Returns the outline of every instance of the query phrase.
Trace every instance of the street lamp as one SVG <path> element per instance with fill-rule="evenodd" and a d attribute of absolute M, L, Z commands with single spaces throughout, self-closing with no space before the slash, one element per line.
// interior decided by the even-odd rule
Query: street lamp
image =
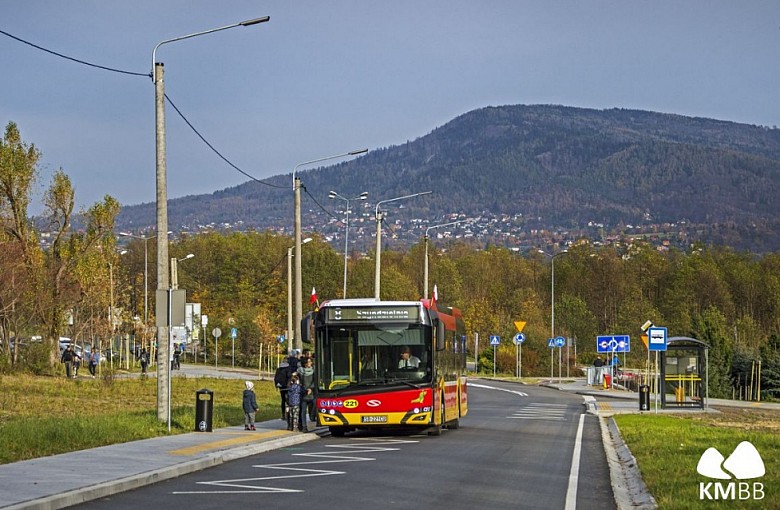
<path fill-rule="evenodd" d="M 190 259 L 196 256 L 192 253 L 191 253 L 182 258 L 171 258 L 171 289 L 175 290 L 178 289 L 178 273 L 177 269 L 178 267 L 178 262 Z"/>
<path fill-rule="evenodd" d="M 551 339 L 555 339 L 554 325 L 555 319 L 554 305 L 555 301 L 554 294 L 554 285 L 555 281 L 554 264 L 555 258 L 569 252 L 565 249 L 557 254 L 551 255 L 540 249 L 537 251 L 551 258 Z M 561 377 L 561 361 L 562 349 L 559 348 L 559 380 Z M 551 360 L 551 380 L 553 377 L 553 364 Z M 551 358 L 552 356 L 552 351 L 551 352 Z"/>
<path fill-rule="evenodd" d="M 377 229 L 376 238 L 377 240 L 376 245 L 375 278 L 375 299 L 380 301 L 380 282 L 381 276 L 380 272 L 381 262 L 381 223 L 383 216 L 380 212 L 380 206 L 381 204 L 424 195 L 431 194 L 433 191 L 427 191 L 425 192 L 417 193 L 408 195 L 385 200 L 377 202 L 375 214 Z"/>
<path fill-rule="evenodd" d="M 344 269 L 343 284 L 343 298 L 346 299 L 347 295 L 347 273 L 348 251 L 349 223 L 349 212 L 350 214 L 349 203 L 352 200 L 366 200 L 369 192 L 364 192 L 356 197 L 346 198 L 335 191 L 329 191 L 329 199 L 339 199 L 346 202 L 346 209 L 345 214 L 346 218 L 345 233 Z"/>
<path fill-rule="evenodd" d="M 157 250 L 157 291 L 168 291 L 168 245 L 167 188 L 165 131 L 165 117 L 164 64 L 156 61 L 156 52 L 159 47 L 165 44 L 240 26 L 250 26 L 268 21 L 270 17 L 266 16 L 222 27 L 216 28 L 162 41 L 154 47 L 152 55 L 152 78 L 155 88 L 156 187 Z M 157 417 L 161 421 L 170 415 L 169 404 L 171 395 L 164 395 L 169 386 L 166 381 L 168 374 L 158 362 L 157 367 Z M 158 338 L 165 338 L 169 335 L 165 330 L 167 326 L 158 326 Z M 167 358 L 169 348 L 165 346 L 164 351 L 159 353 L 162 359 Z"/>
<path fill-rule="evenodd" d="M 461 223 L 466 220 L 460 220 L 453 222 L 430 226 L 426 228 L 424 240 L 425 242 L 425 249 L 424 272 L 424 298 L 427 299 L 428 297 L 428 277 L 429 273 L 428 268 L 429 268 L 428 251 L 429 231 L 433 229 L 442 227 L 449 226 Z"/>
<path fill-rule="evenodd" d="M 287 331 L 287 338 L 288 354 L 292 347 L 293 339 L 293 312 L 292 308 L 293 304 L 292 273 L 292 266 L 293 250 L 294 246 L 292 246 L 287 249 L 287 280 L 288 290 L 287 288 L 288 301 L 287 320 L 288 318 Z M 312 241 L 312 238 L 306 238 L 302 240 L 302 245 Z"/>
<path fill-rule="evenodd" d="M 320 158 L 299 163 L 294 167 L 292 174 L 292 181 L 294 196 L 294 218 L 295 240 L 295 332 L 294 339 L 296 343 L 296 348 L 302 348 L 300 323 L 302 319 L 302 280 L 301 257 L 301 200 L 300 193 L 301 183 L 296 174 L 299 167 L 323 161 L 345 157 L 358 155 L 366 153 L 369 149 L 362 149 Z"/>

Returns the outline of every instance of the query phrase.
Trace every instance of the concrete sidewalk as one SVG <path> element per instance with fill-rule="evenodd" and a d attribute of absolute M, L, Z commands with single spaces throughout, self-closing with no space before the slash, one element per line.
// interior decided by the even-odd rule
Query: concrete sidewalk
<path fill-rule="evenodd" d="M 318 439 L 316 432 L 303 433 L 286 431 L 286 422 L 278 419 L 256 424 L 257 431 L 245 431 L 242 426 L 218 429 L 213 432 L 194 432 L 112 445 L 13 463 L 0 466 L 0 509 L 58 509 L 111 495 L 214 466 L 235 459 Z"/>

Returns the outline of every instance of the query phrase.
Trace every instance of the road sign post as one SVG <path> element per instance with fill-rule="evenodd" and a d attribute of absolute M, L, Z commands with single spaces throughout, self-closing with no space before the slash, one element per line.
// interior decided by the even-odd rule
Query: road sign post
<path fill-rule="evenodd" d="M 493 361 L 493 375 L 495 378 L 496 374 L 496 348 L 500 343 L 500 336 L 496 335 L 490 335 L 490 344 L 493 348 L 493 352 L 494 356 Z"/>
<path fill-rule="evenodd" d="M 525 335 L 521 331 L 515 335 L 513 339 L 516 346 L 516 367 L 517 377 L 520 378 L 522 377 L 522 344 L 526 339 Z"/>
<path fill-rule="evenodd" d="M 221 335 L 222 333 L 220 328 L 217 327 L 212 330 L 212 336 L 214 337 L 215 341 L 215 370 L 218 370 L 218 339 Z"/>

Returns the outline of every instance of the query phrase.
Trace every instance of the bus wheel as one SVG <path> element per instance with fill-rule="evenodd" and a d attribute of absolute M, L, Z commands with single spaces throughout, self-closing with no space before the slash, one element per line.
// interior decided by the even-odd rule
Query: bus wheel
<path fill-rule="evenodd" d="M 330 434 L 334 437 L 343 437 L 345 434 L 345 428 L 341 427 L 330 426 L 329 429 Z"/>

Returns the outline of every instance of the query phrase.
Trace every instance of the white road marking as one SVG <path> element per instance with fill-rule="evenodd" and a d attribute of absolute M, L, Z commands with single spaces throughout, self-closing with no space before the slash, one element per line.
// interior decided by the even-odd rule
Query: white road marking
<path fill-rule="evenodd" d="M 566 498 L 565 510 L 576 510 L 576 505 L 579 471 L 584 425 L 585 414 L 580 414 L 579 424 L 578 426 L 572 459 Z"/>
<path fill-rule="evenodd" d="M 410 443 L 419 443 L 415 440 L 372 438 L 355 438 L 348 444 L 341 444 L 325 445 L 332 450 L 318 452 L 293 454 L 294 457 L 305 457 L 319 459 L 313 461 L 255 465 L 251 467 L 272 470 L 283 471 L 285 474 L 271 476 L 197 482 L 198 485 L 214 486 L 227 489 L 204 490 L 198 491 L 176 491 L 172 494 L 232 494 L 255 493 L 291 493 L 304 492 L 304 489 L 291 489 L 257 483 L 277 480 L 338 475 L 345 474 L 345 471 L 308 468 L 302 466 L 309 466 L 355 462 L 373 461 L 377 458 L 364 454 L 397 451 L 401 449 L 397 446 Z"/>

